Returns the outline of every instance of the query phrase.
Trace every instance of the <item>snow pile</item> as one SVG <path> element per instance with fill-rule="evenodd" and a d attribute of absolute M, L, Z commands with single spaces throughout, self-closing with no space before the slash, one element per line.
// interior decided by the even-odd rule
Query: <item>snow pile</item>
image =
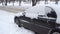
<path fill-rule="evenodd" d="M 0 34 L 35 34 L 33 32 L 23 28 L 24 27 L 19 28 L 14 22 L 14 18 L 15 14 L 11 13 L 1 10 L 0 11 Z"/>
<path fill-rule="evenodd" d="M 39 6 L 35 6 L 26 10 L 25 12 L 26 12 L 25 16 L 28 17 L 33 18 L 37 18 L 39 14 L 40 15 L 45 15 L 45 10 L 44 12 L 45 7 L 44 9 L 45 6 L 43 6 L 37 5 Z"/>

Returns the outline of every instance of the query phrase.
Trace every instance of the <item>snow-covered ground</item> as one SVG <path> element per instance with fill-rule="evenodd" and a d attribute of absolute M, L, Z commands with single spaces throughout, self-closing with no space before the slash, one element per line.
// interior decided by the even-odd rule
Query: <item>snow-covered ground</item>
<path fill-rule="evenodd" d="M 19 28 L 14 22 L 14 18 L 15 14 L 14 13 L 10 13 L 3 10 L 0 10 L 0 34 L 33 34 L 35 33 L 31 31 L 23 28 L 24 27 Z"/>
<path fill-rule="evenodd" d="M 15 0 L 14 5 L 13 7 L 13 2 L 9 3 L 8 2 L 6 7 L 4 4 L 3 6 L 1 2 L 0 7 L 0 9 L 8 11 L 18 13 L 16 12 L 25 11 L 27 9 L 32 7 L 32 4 L 30 3 L 26 3 L 22 2 L 21 5 L 22 6 L 19 6 L 19 2 L 16 2 Z"/>
<path fill-rule="evenodd" d="M 13 2 L 7 3 L 7 6 L 3 5 L 2 4 L 1 2 L 0 4 L 0 8 L 3 7 L 8 9 L 6 10 L 13 11 L 17 11 L 15 10 L 9 10 L 9 8 L 14 9 L 23 10 L 24 9 L 25 10 L 31 7 L 32 7 L 32 3 L 26 3 L 22 1 L 20 6 L 19 7 L 19 3 L 20 2 L 16 1 L 15 0 L 14 5 L 13 7 Z M 3 4 L 4 4 L 5 3 L 3 3 Z M 18 10 L 18 12 L 19 12 L 19 11 Z"/>
<path fill-rule="evenodd" d="M 13 13 L 9 13 L 8 11 L 0 10 L 0 34 L 33 34 L 35 33 L 31 31 L 23 28 L 24 27 L 19 28 L 14 22 L 14 18 L 15 14 Z M 21 7 L 23 6 L 26 7 L 31 7 L 31 4 L 23 4 L 23 1 Z M 41 3 L 40 1 L 40 6 L 41 4 L 44 5 L 44 1 L 42 1 Z M 18 5 L 17 2 L 14 4 L 17 8 Z M 54 4 L 54 2 L 49 2 L 49 4 L 53 4 L 52 3 Z M 12 3 L 11 3 L 9 4 L 8 5 L 8 6 L 12 6 Z M 0 6 L 2 5 L 1 3 Z M 60 3 L 60 1 L 58 2 Z M 58 5 L 60 6 L 60 4 Z M 37 3 L 37 5 L 38 5 L 38 4 Z M 20 7 L 18 7 L 18 8 L 19 8 Z"/>

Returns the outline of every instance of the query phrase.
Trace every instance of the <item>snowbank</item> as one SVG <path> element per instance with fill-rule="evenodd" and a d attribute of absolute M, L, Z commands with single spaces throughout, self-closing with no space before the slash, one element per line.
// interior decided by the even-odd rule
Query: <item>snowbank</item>
<path fill-rule="evenodd" d="M 14 13 L 10 13 L 6 11 L 0 10 L 0 34 L 33 34 L 35 33 L 31 31 L 23 28 L 24 27 L 19 28 L 14 22 L 15 13 L 14 15 Z"/>

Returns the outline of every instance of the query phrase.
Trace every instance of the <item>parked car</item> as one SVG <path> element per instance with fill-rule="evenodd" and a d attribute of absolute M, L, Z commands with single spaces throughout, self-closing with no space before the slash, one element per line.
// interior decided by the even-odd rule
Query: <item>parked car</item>
<path fill-rule="evenodd" d="M 51 5 L 53 6 L 47 5 L 43 6 L 39 5 L 40 6 L 35 6 L 26 10 L 26 11 L 22 13 L 23 14 L 19 16 L 15 16 L 14 20 L 16 24 L 20 27 L 23 27 L 29 30 L 33 31 L 37 34 L 60 34 L 60 23 L 57 23 L 58 17 L 59 19 L 59 14 L 57 13 L 59 11 L 58 8 L 57 6 L 55 10 L 55 6 Z M 58 10 L 58 11 L 57 11 L 57 10 Z"/>

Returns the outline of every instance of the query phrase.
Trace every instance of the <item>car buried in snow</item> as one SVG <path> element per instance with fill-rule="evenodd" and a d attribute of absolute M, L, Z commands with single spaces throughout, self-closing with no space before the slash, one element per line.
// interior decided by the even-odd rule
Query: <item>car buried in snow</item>
<path fill-rule="evenodd" d="M 60 34 L 60 24 L 59 19 L 60 19 L 59 15 L 60 15 L 59 11 L 60 11 L 58 6 L 54 5 L 55 6 L 51 5 L 43 5 L 45 6 L 38 5 L 40 6 L 35 6 L 26 10 L 27 11 L 22 12 L 22 15 L 18 16 L 15 16 L 14 20 L 16 24 L 20 27 L 23 27 L 29 30 L 33 31 L 37 34 Z"/>

